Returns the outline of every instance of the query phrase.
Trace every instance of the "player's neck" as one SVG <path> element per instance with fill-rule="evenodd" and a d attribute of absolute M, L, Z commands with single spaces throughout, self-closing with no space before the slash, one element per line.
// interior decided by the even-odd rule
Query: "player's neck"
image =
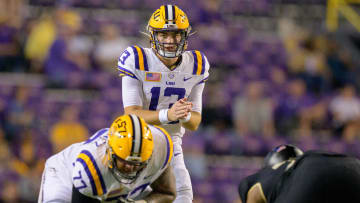
<path fill-rule="evenodd" d="M 181 60 L 181 57 L 169 58 L 163 57 L 156 53 L 156 54 L 162 63 L 171 70 L 175 69 L 177 65 L 178 65 Z"/>

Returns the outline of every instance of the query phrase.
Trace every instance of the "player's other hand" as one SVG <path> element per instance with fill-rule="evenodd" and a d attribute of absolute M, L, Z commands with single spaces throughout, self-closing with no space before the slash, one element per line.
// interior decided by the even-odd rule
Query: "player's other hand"
<path fill-rule="evenodd" d="M 191 110 L 193 105 L 192 102 L 187 101 L 187 98 L 182 98 L 173 104 L 171 108 L 169 109 L 168 114 L 168 119 L 171 121 L 176 121 L 180 119 L 184 118 L 188 115 Z"/>

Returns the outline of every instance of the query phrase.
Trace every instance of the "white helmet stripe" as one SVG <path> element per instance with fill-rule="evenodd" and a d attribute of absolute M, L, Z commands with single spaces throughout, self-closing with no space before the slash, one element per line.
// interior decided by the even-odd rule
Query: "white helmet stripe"
<path fill-rule="evenodd" d="M 174 19 L 173 5 L 167 5 L 168 20 L 173 23 Z"/>
<path fill-rule="evenodd" d="M 133 122 L 133 130 L 134 128 L 133 137 L 132 148 L 131 152 L 131 156 L 135 156 L 140 157 L 142 137 L 142 132 L 140 120 L 137 116 L 133 115 L 130 115 L 131 119 Z"/>

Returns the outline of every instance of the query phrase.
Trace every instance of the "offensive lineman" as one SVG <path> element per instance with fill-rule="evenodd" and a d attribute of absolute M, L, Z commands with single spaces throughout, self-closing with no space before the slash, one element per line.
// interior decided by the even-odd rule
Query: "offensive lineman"
<path fill-rule="evenodd" d="M 298 148 L 292 145 L 280 145 L 267 155 L 265 159 L 265 166 L 258 172 L 242 180 L 239 186 L 239 193 L 242 203 L 327 203 L 350 202 L 360 202 L 360 160 L 342 154 L 338 154 L 316 151 L 309 151 L 304 153 Z"/>
<path fill-rule="evenodd" d="M 101 129 L 86 141 L 80 143 L 76 143 L 49 158 L 46 162 L 43 174 L 40 192 L 38 202 L 85 202 L 89 203 L 98 202 L 120 202 L 124 203 L 133 202 L 137 203 L 164 202 L 172 202 L 175 198 L 175 178 L 172 170 L 169 164 L 172 158 L 173 152 L 172 142 L 171 138 L 165 130 L 155 126 L 147 125 L 144 120 L 135 115 L 124 115 L 117 118 L 112 124 L 110 128 Z"/>
<path fill-rule="evenodd" d="M 187 16 L 181 9 L 174 5 L 163 5 L 153 13 L 147 25 L 147 29 L 151 44 L 151 48 L 144 48 L 137 46 L 128 47 L 119 58 L 118 63 L 118 69 L 120 72 L 120 76 L 124 76 L 122 80 L 122 89 L 124 109 L 126 114 L 135 114 L 142 117 L 150 124 L 160 125 L 170 133 L 174 144 L 174 157 L 171 163 L 174 170 L 176 181 L 176 189 L 177 195 L 175 203 L 185 203 L 192 202 L 193 196 L 192 188 L 189 174 L 185 166 L 181 145 L 183 140 L 181 140 L 186 128 L 190 130 L 196 130 L 201 122 L 202 98 L 202 93 L 207 79 L 209 75 L 209 64 L 207 59 L 203 53 L 197 50 L 189 51 L 185 51 L 187 47 L 188 39 L 191 29 Z"/>

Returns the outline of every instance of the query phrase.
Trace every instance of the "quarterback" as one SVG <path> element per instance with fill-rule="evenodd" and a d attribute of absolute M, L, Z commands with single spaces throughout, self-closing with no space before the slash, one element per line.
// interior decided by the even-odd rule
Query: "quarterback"
<path fill-rule="evenodd" d="M 187 47 L 191 29 L 187 16 L 180 8 L 174 5 L 163 5 L 153 13 L 148 22 L 147 29 L 150 42 L 151 48 L 145 48 L 137 46 L 128 47 L 119 58 L 118 63 L 118 69 L 122 78 L 122 89 L 124 110 L 126 114 L 135 114 L 141 117 L 150 124 L 160 125 L 171 134 L 174 145 L 174 157 L 171 163 L 174 170 L 176 181 L 176 190 L 177 196 L 175 202 L 179 202 L 183 203 L 192 202 L 193 196 L 192 188 L 189 174 L 185 166 L 181 145 L 182 141 L 181 139 L 186 129 L 192 130 L 196 130 L 201 122 L 202 98 L 202 94 L 205 83 L 209 75 L 209 64 L 207 59 L 203 53 L 197 50 L 189 51 L 185 51 Z"/>
<path fill-rule="evenodd" d="M 110 128 L 101 129 L 86 141 L 80 143 L 76 143 L 49 158 L 46 162 L 41 184 L 38 202 L 85 202 L 89 203 L 96 202 L 148 203 L 153 202 L 172 202 L 175 198 L 176 189 L 175 184 L 175 178 L 170 164 L 173 154 L 173 147 L 171 138 L 165 130 L 159 127 L 146 124 L 144 120 L 135 115 L 124 115 L 117 118 L 112 124 Z"/>

